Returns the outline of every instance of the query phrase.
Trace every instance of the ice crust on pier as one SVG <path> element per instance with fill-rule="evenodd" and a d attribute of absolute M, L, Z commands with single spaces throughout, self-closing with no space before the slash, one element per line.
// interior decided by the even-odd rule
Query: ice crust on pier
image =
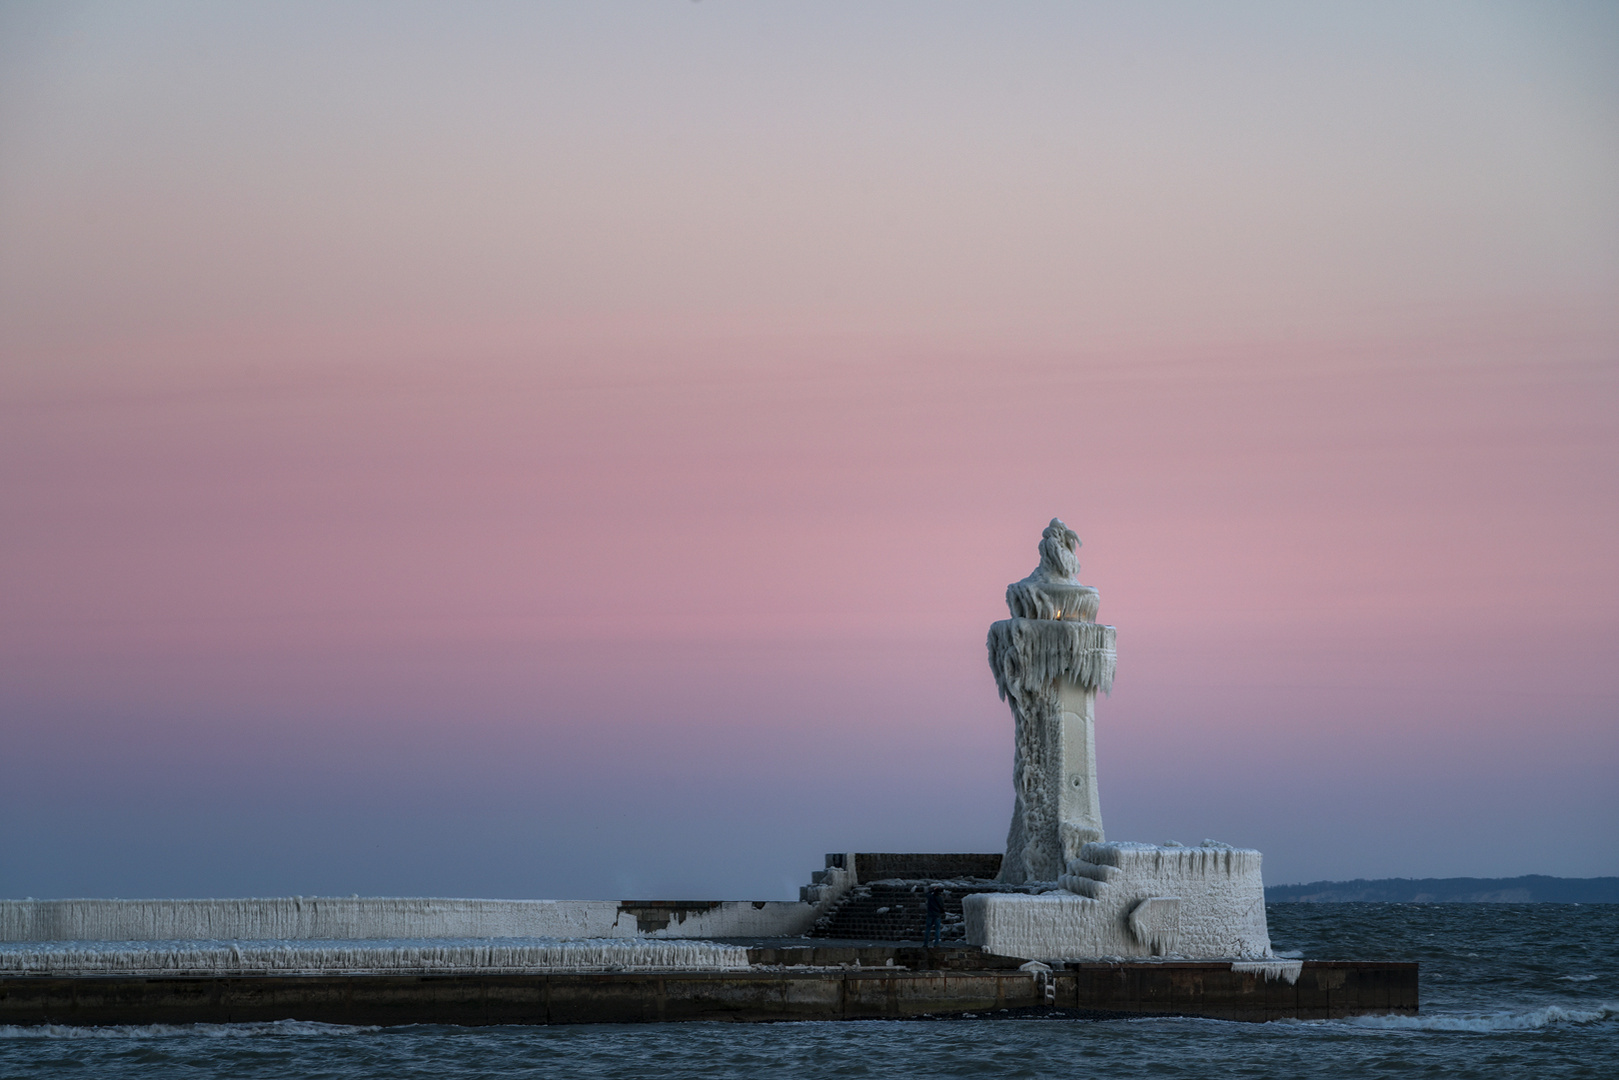
<path fill-rule="evenodd" d="M 411 898 L 278 897 L 274 898 L 175 899 L 86 899 L 0 901 L 0 941 L 255 940 L 448 938 L 457 937 L 613 938 L 636 936 L 633 918 L 627 928 L 620 924 L 618 904 L 608 902 Z"/>
<path fill-rule="evenodd" d="M 600 939 L 790 936 L 806 932 L 822 909 L 814 904 L 795 902 L 719 902 L 693 905 L 671 912 L 619 901 L 517 900 L 436 898 L 284 897 L 280 898 L 0 900 L 0 942 L 176 940 L 312 940 L 488 938 Z"/>
<path fill-rule="evenodd" d="M 384 941 L 328 941 L 56 942 L 0 946 L 0 975 L 75 975 L 142 974 L 187 975 L 336 973 L 434 973 L 441 972 L 518 973 L 557 971 L 737 970 L 749 967 L 747 947 L 698 941 L 631 940 L 449 939 Z"/>
<path fill-rule="evenodd" d="M 967 941 L 994 953 L 1042 960 L 1166 956 L 1194 959 L 1222 958 L 1283 963 L 1272 956 L 1265 915 L 1260 852 L 1220 845 L 1186 848 L 1122 842 L 1087 843 L 1060 880 L 1061 891 L 1038 894 L 974 894 L 963 901 Z"/>

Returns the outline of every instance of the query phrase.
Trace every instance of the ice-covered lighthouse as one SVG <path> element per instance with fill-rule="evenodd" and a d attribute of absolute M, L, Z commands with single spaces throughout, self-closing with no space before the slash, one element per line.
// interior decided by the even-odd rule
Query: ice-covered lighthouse
<path fill-rule="evenodd" d="M 1000 879 L 1010 883 L 1057 880 L 1086 843 L 1104 841 L 1095 762 L 1094 716 L 1096 692 L 1110 689 L 1116 666 L 1115 627 L 1097 624 L 1099 591 L 1078 582 L 1078 534 L 1054 517 L 1039 543 L 1040 564 L 1029 576 L 1006 587 L 1006 601 L 1012 618 L 993 623 L 988 638 L 989 659 L 1002 699 L 1008 701 L 1015 721 L 1014 808 Z"/>
<path fill-rule="evenodd" d="M 1024 890 L 970 895 L 962 901 L 967 941 L 995 954 L 1046 959 L 1159 956 L 1229 959 L 1294 981 L 1301 962 L 1273 956 L 1266 926 L 1260 852 L 1205 839 L 1198 847 L 1107 841 L 1103 833 L 1095 757 L 1095 694 L 1111 689 L 1116 663 L 1116 629 L 1097 623 L 1099 592 L 1077 581 L 1079 537 L 1059 519 L 1052 519 L 1039 543 L 1040 563 L 1032 574 L 1006 588 L 1010 618 L 992 624 L 988 638 L 989 659 L 1000 694 L 1009 703 L 1014 720 L 1014 810 L 1000 878 Z"/>

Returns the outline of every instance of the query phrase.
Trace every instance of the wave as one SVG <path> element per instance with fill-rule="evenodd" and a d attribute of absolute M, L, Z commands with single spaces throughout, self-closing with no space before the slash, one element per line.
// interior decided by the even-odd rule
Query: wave
<path fill-rule="evenodd" d="M 1350 1018 L 1342 1022 L 1355 1027 L 1388 1030 L 1413 1030 L 1443 1032 L 1502 1032 L 1536 1030 L 1563 1024 L 1587 1024 L 1619 1019 L 1619 1004 L 1604 1003 L 1590 1008 L 1580 1008 L 1551 1005 L 1520 1012 L 1503 1012 L 1476 1014 L 1445 1014 L 1410 1016 L 1375 1016 Z"/>

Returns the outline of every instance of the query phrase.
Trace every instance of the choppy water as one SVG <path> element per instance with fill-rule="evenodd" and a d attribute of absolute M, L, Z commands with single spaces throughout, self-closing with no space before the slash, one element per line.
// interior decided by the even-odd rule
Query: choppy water
<path fill-rule="evenodd" d="M 474 1028 L 427 1026 L 385 1029 L 351 1028 L 302 1023 L 125 1029 L 0 1028 L 0 1077 L 266 1077 L 374 1078 L 545 1077 L 839 1077 L 992 1076 L 1019 1077 L 1408 1077 L 1619 1077 L 1619 905 L 1345 905 L 1273 905 L 1269 922 L 1276 949 L 1319 959 L 1401 959 L 1421 962 L 1422 1016 L 1247 1024 L 1199 1020 L 1087 1021 L 985 1018 L 959 1021 Z"/>

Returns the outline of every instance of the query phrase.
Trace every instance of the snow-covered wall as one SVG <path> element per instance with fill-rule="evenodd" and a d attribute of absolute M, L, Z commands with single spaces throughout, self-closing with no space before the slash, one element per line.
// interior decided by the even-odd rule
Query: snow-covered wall
<path fill-rule="evenodd" d="M 1260 853 L 1207 841 L 1199 848 L 1113 842 L 1087 844 L 1060 880 L 1060 891 L 1038 894 L 973 894 L 963 900 L 967 941 L 996 954 L 1033 959 L 1166 956 L 1260 960 L 1272 957 L 1265 915 Z"/>
<path fill-rule="evenodd" d="M 285 898 L 121 900 L 112 899 L 0 900 L 0 941 L 323 940 L 453 938 L 509 938 L 594 939 L 798 936 L 808 931 L 825 905 L 782 901 L 746 901 L 658 905 L 599 901 L 291 897 Z"/>
<path fill-rule="evenodd" d="M 476 970 L 482 973 L 511 972 L 637 970 L 743 970 L 749 966 L 747 947 L 706 942 L 631 940 L 543 941 L 505 939 L 489 941 L 446 940 L 434 942 L 177 942 L 167 948 L 132 941 L 100 946 L 90 942 L 54 943 L 46 946 L 0 947 L 0 975 L 168 974 L 173 975 L 304 973 L 425 973 Z"/>

